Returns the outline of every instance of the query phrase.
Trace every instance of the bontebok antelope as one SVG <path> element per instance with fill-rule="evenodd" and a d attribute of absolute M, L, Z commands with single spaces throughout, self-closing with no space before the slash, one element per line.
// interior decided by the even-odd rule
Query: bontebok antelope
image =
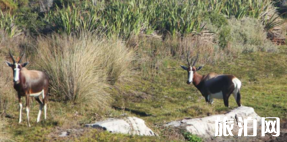
<path fill-rule="evenodd" d="M 48 76 L 44 73 L 40 71 L 34 70 L 29 70 L 24 67 L 28 64 L 28 62 L 24 63 L 21 63 L 22 58 L 24 54 L 22 53 L 17 63 L 11 53 L 10 51 L 9 53 L 10 56 L 13 61 L 13 63 L 11 63 L 7 61 L 6 62 L 7 65 L 12 68 L 13 72 L 13 76 L 14 88 L 17 92 L 18 93 L 18 97 L 20 110 L 19 119 L 19 123 L 21 123 L 22 119 L 22 106 L 21 97 L 25 97 L 26 99 L 26 109 L 28 126 L 30 127 L 29 116 L 29 109 L 30 97 L 35 97 L 35 98 L 40 105 L 40 108 L 38 113 L 37 122 L 39 122 L 41 114 L 42 108 L 44 108 L 44 117 L 46 120 L 47 102 L 47 97 L 49 81 L 48 80 Z M 40 96 L 42 96 L 42 98 L 40 101 Z"/>
<path fill-rule="evenodd" d="M 240 105 L 241 107 L 241 101 L 240 103 L 241 97 L 240 95 L 241 81 L 233 75 L 218 75 L 214 73 L 210 73 L 206 75 L 200 75 L 200 74 L 196 72 L 203 68 L 203 66 L 196 68 L 195 65 L 197 61 L 198 57 L 198 55 L 193 59 L 191 60 L 193 64 L 190 64 L 189 59 L 189 53 L 187 57 L 188 67 L 182 66 L 181 67 L 188 72 L 188 77 L 187 84 L 193 83 L 194 85 L 201 93 L 205 98 L 206 102 L 208 102 L 212 104 L 214 98 L 219 99 L 223 99 L 225 106 L 227 107 L 229 106 L 228 99 L 232 93 L 239 107 Z"/>

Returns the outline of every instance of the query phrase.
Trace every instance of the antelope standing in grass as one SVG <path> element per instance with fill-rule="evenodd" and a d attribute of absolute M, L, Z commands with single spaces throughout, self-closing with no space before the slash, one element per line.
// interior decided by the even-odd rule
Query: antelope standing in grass
<path fill-rule="evenodd" d="M 228 107 L 229 105 L 228 100 L 231 94 L 233 93 L 233 95 L 236 101 L 238 106 L 241 106 L 241 97 L 240 95 L 241 81 L 233 75 L 218 75 L 214 73 L 210 73 L 206 75 L 200 75 L 200 74 L 196 72 L 203 68 L 203 66 L 196 68 L 195 65 L 197 61 L 198 57 L 198 54 L 193 61 L 190 65 L 189 58 L 189 53 L 187 57 L 188 67 L 182 66 L 181 67 L 188 72 L 188 77 L 187 84 L 193 83 L 194 85 L 201 93 L 205 98 L 206 102 L 208 102 L 212 104 L 214 98 L 219 99 L 223 99 L 225 106 Z"/>
<path fill-rule="evenodd" d="M 29 70 L 24 67 L 28 64 L 28 62 L 24 63 L 21 63 L 22 58 L 24 54 L 21 54 L 20 58 L 19 59 L 17 63 L 9 50 L 9 53 L 10 57 L 13 61 L 13 63 L 11 63 L 7 61 L 6 62 L 7 65 L 12 68 L 13 72 L 13 76 L 14 88 L 17 92 L 18 96 L 20 110 L 19 119 L 19 123 L 21 123 L 22 119 L 22 106 L 21 97 L 25 97 L 26 99 L 26 109 L 28 126 L 30 127 L 29 116 L 29 111 L 30 97 L 35 97 L 36 101 L 40 104 L 40 106 L 37 119 L 37 124 L 40 120 L 40 119 L 42 108 L 44 108 L 44 117 L 46 120 L 47 102 L 47 97 L 49 81 L 48 80 L 48 76 L 44 73 L 40 71 L 34 70 Z M 42 96 L 42 101 L 40 100 L 39 96 Z"/>

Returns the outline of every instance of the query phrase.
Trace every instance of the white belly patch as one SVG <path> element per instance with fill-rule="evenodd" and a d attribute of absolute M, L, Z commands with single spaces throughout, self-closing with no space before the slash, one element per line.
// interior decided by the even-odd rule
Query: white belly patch
<path fill-rule="evenodd" d="M 210 94 L 211 99 L 212 98 L 219 99 L 223 99 L 223 96 L 222 91 L 212 94 Z"/>
<path fill-rule="evenodd" d="M 40 91 L 42 92 L 34 93 L 30 94 L 31 97 L 39 97 L 41 94 L 44 94 L 44 90 Z M 43 95 L 43 96 L 44 96 L 45 95 Z"/>

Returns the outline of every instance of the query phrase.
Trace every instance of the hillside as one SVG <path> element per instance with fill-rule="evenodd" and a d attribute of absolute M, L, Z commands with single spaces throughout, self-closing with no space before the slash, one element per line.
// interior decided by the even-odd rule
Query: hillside
<path fill-rule="evenodd" d="M 198 54 L 199 58 L 196 66 L 205 65 L 198 73 L 202 75 L 212 72 L 219 74 L 233 74 L 242 81 L 241 96 L 242 105 L 252 107 L 260 117 L 280 117 L 282 131 L 286 131 L 287 111 L 287 47 L 286 43 L 287 27 L 283 8 L 278 1 L 266 1 L 262 2 L 242 0 L 240 2 L 232 0 L 228 1 L 189 1 L 147 0 L 99 1 L 95 3 L 88 1 L 62 1 L 56 2 L 46 11 L 39 8 L 39 3 L 32 1 L 0 1 L 1 12 L 0 23 L 0 60 L 3 64 L 0 68 L 0 141 L 203 141 L 201 138 L 181 130 L 164 127 L 165 123 L 186 118 L 195 118 L 225 113 L 237 107 L 235 100 L 231 95 L 229 99 L 229 108 L 225 107 L 222 100 L 216 100 L 212 105 L 205 102 L 204 98 L 194 86 L 186 84 L 187 74 L 179 65 L 187 65 L 186 57 L 187 53 L 194 57 Z M 22 110 L 22 123 L 18 125 L 19 113 L 19 104 L 16 92 L 13 87 L 13 74 L 11 68 L 5 65 L 5 61 L 11 62 L 9 51 L 17 60 L 21 53 L 26 53 L 22 62 L 29 62 L 27 68 L 43 71 L 49 76 L 50 81 L 49 97 L 46 121 L 42 115 L 40 123 L 35 123 L 40 105 L 31 97 L 30 114 L 31 127 L 27 127 L 26 110 Z M 153 130 L 159 136 L 151 137 L 109 133 L 103 130 L 84 127 L 85 125 L 110 118 L 124 118 L 128 116 L 135 116 L 144 120 L 147 126 Z M 61 137 L 62 132 L 68 132 L 67 137 Z M 21 98 L 25 109 L 25 97 Z M 254 141 L 253 138 L 245 141 Z M 276 6 L 281 9 L 276 11 Z"/>

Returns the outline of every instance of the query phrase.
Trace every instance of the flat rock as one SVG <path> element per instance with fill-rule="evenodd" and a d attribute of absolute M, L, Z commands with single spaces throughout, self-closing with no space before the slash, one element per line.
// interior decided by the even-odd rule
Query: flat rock
<path fill-rule="evenodd" d="M 145 121 L 139 118 L 135 117 L 127 117 L 125 118 L 119 119 L 113 118 L 109 118 L 106 120 L 97 122 L 93 124 L 87 124 L 86 127 L 100 128 L 101 129 L 108 131 L 112 133 L 118 133 L 135 135 L 148 136 L 156 136 L 156 134 L 149 128 L 145 125 Z"/>
<path fill-rule="evenodd" d="M 203 138 L 209 138 L 213 139 L 215 136 L 215 120 L 220 119 L 221 123 L 224 118 L 228 119 L 226 120 L 228 121 L 232 121 L 233 119 L 234 125 L 232 132 L 235 136 L 238 135 L 238 131 L 240 127 L 238 125 L 238 119 L 240 116 L 243 120 L 248 118 L 249 117 L 255 120 L 256 120 L 258 128 L 261 123 L 261 117 L 257 115 L 253 108 L 251 107 L 242 106 L 237 108 L 236 108 L 225 114 L 215 115 L 205 117 L 201 118 L 196 118 L 186 119 L 175 121 L 170 122 L 164 125 L 167 126 L 174 127 L 178 127 L 193 134 L 197 135 Z M 250 120 L 251 121 L 247 121 L 247 126 L 252 128 L 252 127 L 253 122 Z M 252 129 L 250 130 L 248 128 L 248 135 L 250 131 L 252 133 Z M 243 136 L 243 131 L 242 134 Z"/>

